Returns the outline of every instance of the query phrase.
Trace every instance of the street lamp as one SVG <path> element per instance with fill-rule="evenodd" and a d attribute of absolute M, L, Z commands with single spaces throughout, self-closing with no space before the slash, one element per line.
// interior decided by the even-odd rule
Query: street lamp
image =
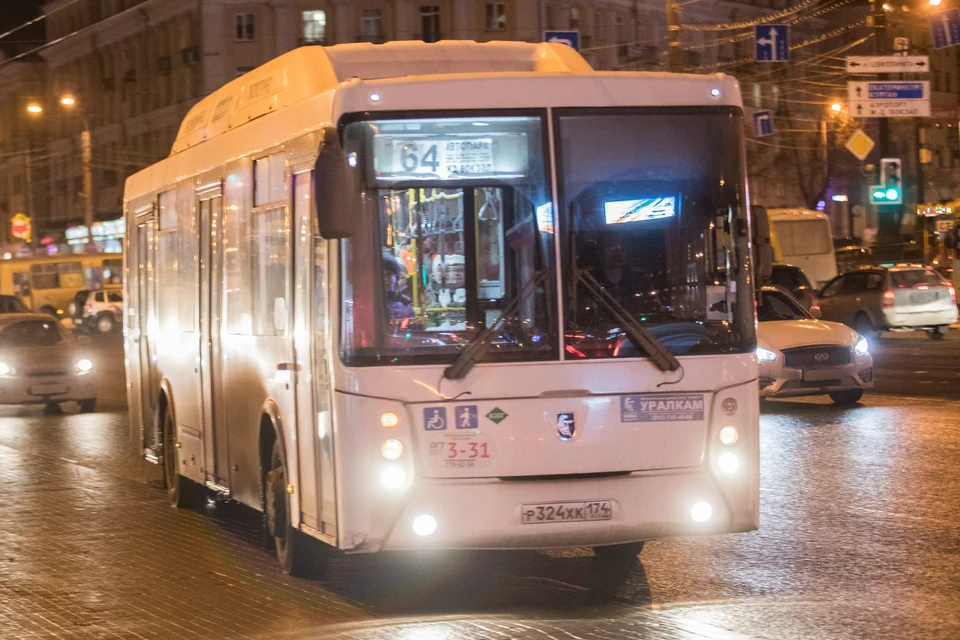
<path fill-rule="evenodd" d="M 839 113 L 842 109 L 842 105 L 838 102 L 834 102 L 831 106 L 831 110 L 835 113 Z"/>
<path fill-rule="evenodd" d="M 91 161 L 92 157 L 90 128 L 87 120 L 82 113 L 77 112 L 83 127 L 81 134 L 81 152 L 84 200 L 84 223 L 88 232 L 88 248 L 94 244 L 92 227 L 94 222 L 93 194 Z M 66 108 L 71 110 L 76 107 L 77 101 L 71 94 L 65 94 L 60 99 L 60 103 Z"/>
<path fill-rule="evenodd" d="M 938 6 L 941 4 L 941 0 L 928 0 L 928 4 L 931 6 Z"/>
<path fill-rule="evenodd" d="M 43 109 L 40 105 L 35 103 L 31 103 L 26 108 L 28 112 L 33 115 L 38 115 L 42 113 Z"/>

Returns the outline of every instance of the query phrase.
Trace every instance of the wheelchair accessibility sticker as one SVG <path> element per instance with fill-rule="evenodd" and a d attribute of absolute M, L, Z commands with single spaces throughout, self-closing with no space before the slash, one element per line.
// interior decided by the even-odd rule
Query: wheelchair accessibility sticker
<path fill-rule="evenodd" d="M 426 431 L 442 431 L 447 429 L 446 407 L 429 407 L 424 409 L 424 427 Z"/>

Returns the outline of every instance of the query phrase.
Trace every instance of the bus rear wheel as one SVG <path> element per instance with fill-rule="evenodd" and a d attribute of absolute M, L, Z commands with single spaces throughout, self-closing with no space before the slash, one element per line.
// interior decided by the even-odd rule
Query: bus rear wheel
<path fill-rule="evenodd" d="M 170 505 L 179 508 L 195 508 L 203 504 L 204 493 L 200 485 L 191 481 L 179 473 L 179 450 L 176 446 L 176 424 L 172 409 L 168 407 L 163 409 L 162 436 L 162 446 L 164 481 Z"/>
<path fill-rule="evenodd" d="M 318 577 L 324 570 L 332 550 L 322 543 L 313 540 L 293 527 L 289 511 L 287 472 L 279 441 L 275 440 L 272 446 L 268 468 L 264 475 L 264 489 L 265 501 L 264 510 L 267 535 L 273 538 L 275 550 L 280 566 L 284 572 L 296 577 Z"/>
<path fill-rule="evenodd" d="M 597 546 L 592 548 L 595 556 L 600 559 L 629 559 L 636 558 L 642 551 L 644 547 L 644 541 L 602 546 Z"/>

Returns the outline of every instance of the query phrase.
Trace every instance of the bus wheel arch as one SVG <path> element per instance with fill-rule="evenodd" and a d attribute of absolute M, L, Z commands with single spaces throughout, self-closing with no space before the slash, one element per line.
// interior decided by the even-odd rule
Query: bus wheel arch
<path fill-rule="evenodd" d="M 58 316 L 57 309 L 49 304 L 47 304 L 40 307 L 39 313 L 50 315 L 56 317 Z"/>
<path fill-rule="evenodd" d="M 309 538 L 293 526 L 291 514 L 298 506 L 297 498 L 288 491 L 288 486 L 293 486 L 290 480 L 282 421 L 275 403 L 268 401 L 261 414 L 259 429 L 259 438 L 261 497 L 265 542 L 275 549 L 278 561 L 284 572 L 297 577 L 315 576 L 323 567 Z"/>

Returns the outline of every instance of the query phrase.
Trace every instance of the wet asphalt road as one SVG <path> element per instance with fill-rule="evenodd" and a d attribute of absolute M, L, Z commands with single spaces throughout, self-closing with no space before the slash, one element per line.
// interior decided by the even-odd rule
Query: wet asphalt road
<path fill-rule="evenodd" d="M 323 580 L 299 580 L 283 575 L 259 542 L 256 516 L 234 506 L 209 507 L 203 511 L 177 511 L 166 506 L 157 468 L 139 461 L 128 441 L 121 368 L 115 347 L 100 349 L 101 367 L 117 364 L 101 383 L 101 414 L 43 415 L 42 408 L 0 407 L 0 588 L 0 638 L 332 638 L 434 640 L 453 638 L 960 638 L 960 402 L 943 398 L 869 394 L 859 408 L 839 409 L 822 400 L 767 403 L 761 425 L 761 529 L 755 533 L 651 542 L 634 564 L 604 565 L 584 550 L 532 553 L 391 554 L 336 559 Z"/>

